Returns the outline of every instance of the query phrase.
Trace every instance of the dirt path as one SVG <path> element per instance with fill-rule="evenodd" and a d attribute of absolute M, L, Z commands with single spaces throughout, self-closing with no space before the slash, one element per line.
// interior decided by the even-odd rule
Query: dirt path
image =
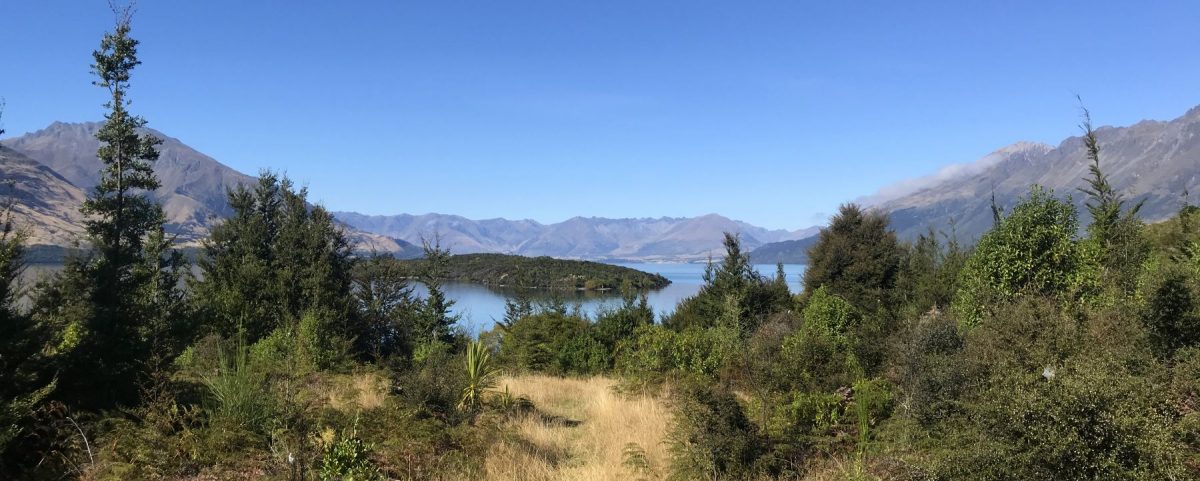
<path fill-rule="evenodd" d="M 652 467 L 661 472 L 667 459 L 663 442 L 670 418 L 668 410 L 661 400 L 653 397 L 617 395 L 611 390 L 614 380 L 603 378 L 573 379 L 532 375 L 504 378 L 499 385 L 502 390 L 506 384 L 513 395 L 525 395 L 535 404 L 538 412 L 513 423 L 518 439 L 499 444 L 490 451 L 485 466 L 488 480 L 626 480 L 635 478 L 634 474 L 622 464 L 622 453 L 627 444 L 635 443 L 643 448 Z"/>

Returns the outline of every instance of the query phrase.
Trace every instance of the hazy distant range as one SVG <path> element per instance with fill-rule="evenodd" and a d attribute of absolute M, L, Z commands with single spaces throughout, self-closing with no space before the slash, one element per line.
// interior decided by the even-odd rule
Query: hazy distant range
<path fill-rule="evenodd" d="M 352 212 L 335 212 L 358 250 L 391 252 L 403 257 L 419 256 L 421 240 L 439 236 L 443 245 L 458 253 L 493 252 L 600 260 L 665 262 L 696 261 L 720 257 L 723 232 L 737 232 L 756 263 L 803 263 L 805 250 L 814 242 L 818 227 L 773 231 L 714 214 L 690 218 L 665 217 L 614 219 L 579 216 L 549 225 L 530 220 L 489 219 L 477 220 L 442 214 L 368 216 Z M 901 181 L 855 201 L 889 214 L 899 237 L 907 241 L 932 228 L 970 243 L 991 226 L 991 196 L 1003 207 L 1012 207 L 1033 183 L 1048 187 L 1081 207 L 1085 199 L 1077 190 L 1084 185 L 1088 164 L 1080 137 L 1070 137 L 1054 145 L 1018 141 L 972 162 L 950 165 L 931 175 Z M 100 163 L 95 154 L 98 144 L 94 136 L 98 123 L 55 123 L 44 129 L 0 142 L 0 198 L 13 200 L 17 222 L 29 233 L 32 245 L 67 246 L 80 239 L 82 228 L 79 205 L 98 180 Z M 1170 217 L 1181 207 L 1185 192 L 1200 193 L 1200 110 L 1200 106 L 1171 121 L 1143 121 L 1128 127 L 1102 127 L 1097 130 L 1104 169 L 1114 186 L 1133 202 L 1145 201 L 1142 214 L 1150 222 Z M 151 131 L 165 140 L 160 159 L 154 166 L 163 186 L 153 194 L 167 211 L 168 229 L 184 242 L 194 245 L 230 212 L 225 197 L 226 189 L 255 181 L 255 177 L 239 172 L 163 133 Z M 1081 225 L 1090 222 L 1081 208 Z"/>

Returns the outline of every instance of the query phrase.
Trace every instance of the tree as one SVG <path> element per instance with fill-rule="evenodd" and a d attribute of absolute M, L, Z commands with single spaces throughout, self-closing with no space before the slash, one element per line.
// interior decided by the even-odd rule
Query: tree
<path fill-rule="evenodd" d="M 88 218 L 84 226 L 95 255 L 69 261 L 57 278 L 41 290 L 47 300 L 39 300 L 43 321 L 54 325 L 61 355 L 69 348 L 73 353 L 61 356 L 62 396 L 81 406 L 103 408 L 136 401 L 143 375 L 171 357 L 169 352 L 154 352 L 174 346 L 175 342 L 163 342 L 176 330 L 182 304 L 176 280 L 185 266 L 181 256 L 171 248 L 172 240 L 164 234 L 164 215 L 160 206 L 147 195 L 159 186 L 151 165 L 158 157 L 156 146 L 162 141 L 141 131 L 147 121 L 127 111 L 130 73 L 140 62 L 137 57 L 138 41 L 130 37 L 131 9 L 115 10 L 117 20 L 114 32 L 106 33 L 94 56 L 93 72 L 99 79 L 94 83 L 110 92 L 106 120 L 95 135 L 102 145 L 96 153 L 103 164 L 100 181 L 80 209 Z"/>
<path fill-rule="evenodd" d="M 353 260 L 345 234 L 324 207 L 308 205 L 306 189 L 295 189 L 290 180 L 268 171 L 262 173 L 254 188 L 239 186 L 228 193 L 232 216 L 216 227 L 204 244 L 198 264 L 202 275 L 191 283 L 197 307 L 206 318 L 206 323 L 219 334 L 231 338 L 243 331 L 248 343 L 254 343 L 281 327 L 292 329 L 308 313 L 329 335 L 348 340 L 354 336 L 354 299 L 351 294 Z"/>
<path fill-rule="evenodd" d="M 817 241 L 808 252 L 809 262 L 804 274 L 804 294 L 808 296 L 824 285 L 830 292 L 847 300 L 864 314 L 884 311 L 891 305 L 892 296 L 900 271 L 901 250 L 894 232 L 889 229 L 887 216 L 883 213 L 866 211 L 856 204 L 843 204 L 828 226 L 821 230 Z"/>
<path fill-rule="evenodd" d="M 927 233 L 920 234 L 914 243 L 907 247 L 902 265 L 902 270 L 897 282 L 898 299 L 906 309 L 904 318 L 912 319 L 931 310 L 938 310 L 948 307 L 952 302 L 957 289 L 959 272 L 967 258 L 966 252 L 961 248 L 954 234 L 938 233 L 931 226 Z"/>
<path fill-rule="evenodd" d="M 19 448 L 22 444 L 17 442 L 32 423 L 32 413 L 54 388 L 54 382 L 50 381 L 46 368 L 47 360 L 43 354 L 44 332 L 16 307 L 19 288 L 18 279 L 24 268 L 25 234 L 16 228 L 12 220 L 11 207 L 3 204 L 0 208 L 0 477 L 12 474 L 9 460 L 10 448 Z"/>
<path fill-rule="evenodd" d="M 360 354 L 382 359 L 395 355 L 407 358 L 411 355 L 414 317 L 417 310 L 417 302 L 413 294 L 413 288 L 395 259 L 389 255 L 373 254 L 367 258 L 359 261 L 354 270 L 354 295 L 357 305 L 359 327 L 353 330 L 357 333 L 354 349 Z"/>
<path fill-rule="evenodd" d="M 1142 234 L 1142 224 L 1137 215 L 1144 202 L 1135 203 L 1129 210 L 1124 210 L 1124 198 L 1110 183 L 1107 174 L 1101 170 L 1099 143 L 1091 122 L 1090 112 L 1081 106 L 1083 120 L 1081 126 L 1084 133 L 1083 139 L 1089 162 L 1089 176 L 1086 180 L 1088 187 L 1079 189 L 1090 198 L 1086 205 L 1093 221 L 1088 226 L 1089 239 L 1100 248 L 1102 266 L 1123 292 L 1130 295 L 1136 287 L 1137 273 L 1148 256 L 1149 247 Z"/>
<path fill-rule="evenodd" d="M 529 297 L 522 292 L 518 292 L 515 296 L 506 298 L 505 303 L 505 314 L 503 319 L 498 323 L 503 326 L 509 326 L 521 318 L 533 315 L 534 309 Z"/>
<path fill-rule="evenodd" d="M 718 265 L 710 261 L 703 276 L 705 284 L 696 295 L 681 302 L 674 313 L 663 321 L 666 326 L 681 331 L 689 327 L 711 327 L 720 325 L 734 329 L 744 335 L 750 335 L 771 313 L 790 307 L 791 295 L 785 283 L 781 284 L 765 278 L 755 270 L 750 261 L 748 252 L 742 252 L 740 239 L 733 233 L 724 233 L 725 256 Z"/>
<path fill-rule="evenodd" d="M 454 339 L 452 328 L 460 317 L 451 312 L 454 301 L 447 298 L 442 288 L 447 263 L 450 256 L 450 251 L 441 247 L 440 238 L 436 238 L 431 242 L 427 241 L 423 242 L 426 269 L 419 278 L 426 288 L 428 293 L 417 319 L 414 331 L 414 340 L 418 343 L 439 342 L 452 343 Z"/>

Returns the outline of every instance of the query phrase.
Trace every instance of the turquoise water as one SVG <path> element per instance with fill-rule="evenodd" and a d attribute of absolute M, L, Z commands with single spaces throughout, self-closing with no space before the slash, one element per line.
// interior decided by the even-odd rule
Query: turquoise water
<path fill-rule="evenodd" d="M 492 328 L 496 320 L 503 319 L 505 300 L 514 295 L 514 291 L 491 288 L 476 284 L 458 283 L 449 283 L 443 287 L 448 297 L 455 301 L 452 311 L 461 316 L 460 324 L 468 333 L 475 334 Z M 615 263 L 623 266 L 663 275 L 673 282 L 667 287 L 647 292 L 647 299 L 658 320 L 663 315 L 673 312 L 679 301 L 696 294 L 702 285 L 705 265 L 700 263 Z M 591 316 L 604 306 L 613 307 L 622 303 L 617 293 L 577 292 L 558 292 L 558 296 L 572 309 L 577 307 L 582 313 Z M 799 292 L 804 265 L 792 264 L 783 266 L 792 292 Z M 756 270 L 769 277 L 774 277 L 776 265 L 755 265 Z M 525 291 L 536 301 L 549 299 L 552 294 L 542 291 Z M 417 286 L 418 294 L 424 295 L 423 287 Z"/>

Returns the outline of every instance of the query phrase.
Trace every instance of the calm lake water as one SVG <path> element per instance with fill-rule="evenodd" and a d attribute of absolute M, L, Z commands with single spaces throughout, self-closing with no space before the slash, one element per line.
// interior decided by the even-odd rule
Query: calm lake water
<path fill-rule="evenodd" d="M 491 329 L 496 320 L 504 318 L 505 301 L 515 293 L 511 290 L 490 288 L 482 285 L 465 283 L 447 283 L 444 287 L 447 297 L 455 301 L 452 311 L 462 316 L 460 326 L 472 334 Z M 657 273 L 671 280 L 671 284 L 664 288 L 647 292 L 647 300 L 658 319 L 674 310 L 679 301 L 696 294 L 703 283 L 704 263 L 617 263 L 615 264 L 651 273 Z M 550 300 L 555 294 L 571 309 L 578 307 L 582 313 L 592 317 L 601 308 L 619 306 L 622 301 L 617 292 L 556 291 L 552 292 L 527 289 L 526 294 L 536 302 Z M 22 277 L 23 284 L 30 285 L 37 279 L 61 269 L 60 265 L 35 264 L 28 266 Z M 799 292 L 805 266 L 800 264 L 786 264 L 784 268 L 789 286 L 793 292 Z M 765 276 L 774 277 L 775 265 L 755 265 L 756 269 Z M 418 284 L 415 289 L 420 296 L 425 294 L 424 287 Z"/>
<path fill-rule="evenodd" d="M 455 301 L 452 311 L 462 316 L 460 324 L 468 333 L 475 334 L 492 328 L 496 320 L 503 318 L 506 300 L 515 294 L 513 290 L 495 289 L 476 284 L 458 283 L 447 283 L 444 287 L 447 297 Z M 664 288 L 646 292 L 648 303 L 656 315 L 656 320 L 674 311 L 678 302 L 697 293 L 702 285 L 705 263 L 614 263 L 619 265 L 651 273 L 657 273 L 671 280 L 671 284 Z M 570 309 L 578 307 L 582 313 L 592 317 L 601 308 L 619 306 L 622 301 L 618 293 L 606 292 L 555 291 L 555 295 L 546 291 L 525 291 L 534 301 L 550 299 L 554 295 L 559 296 Z M 800 264 L 791 264 L 783 266 L 789 286 L 793 292 L 799 292 L 805 266 Z M 754 265 L 759 272 L 769 277 L 774 277 L 776 265 Z M 418 294 L 424 295 L 423 286 L 417 285 Z"/>

